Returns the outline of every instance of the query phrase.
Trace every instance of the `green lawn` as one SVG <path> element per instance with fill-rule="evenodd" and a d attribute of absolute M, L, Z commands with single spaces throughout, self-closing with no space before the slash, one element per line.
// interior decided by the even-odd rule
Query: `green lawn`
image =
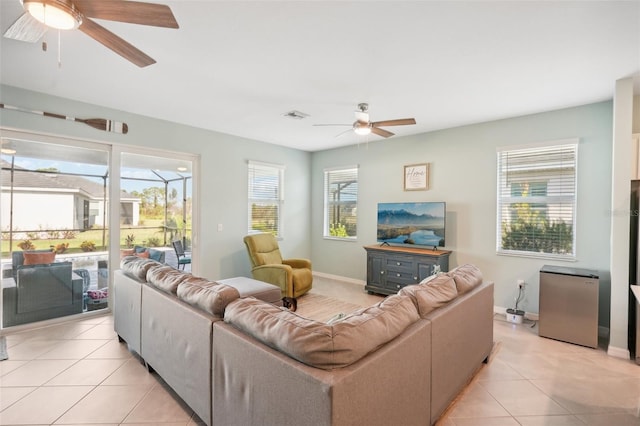
<path fill-rule="evenodd" d="M 30 240 L 36 249 L 45 249 L 56 246 L 63 243 L 68 243 L 69 245 L 65 253 L 82 253 L 81 244 L 86 241 L 89 241 L 95 244 L 95 251 L 106 251 L 106 247 L 103 244 L 103 229 L 95 229 L 77 233 L 74 239 L 34 239 Z M 120 231 L 120 247 L 127 247 L 127 236 L 133 236 L 132 245 L 147 245 L 150 239 L 157 239 L 159 243 L 158 246 L 165 246 L 165 235 L 161 226 L 163 220 L 145 219 L 144 221 L 145 225 L 133 228 L 126 228 L 122 227 Z M 2 256 L 3 259 L 10 257 L 9 243 L 8 236 L 4 232 L 1 246 Z M 166 246 L 170 246 L 173 237 L 172 233 L 166 232 Z M 22 250 L 18 245 L 22 240 L 13 240 L 13 251 Z M 104 236 L 105 244 L 108 244 L 109 234 L 108 229 Z"/>

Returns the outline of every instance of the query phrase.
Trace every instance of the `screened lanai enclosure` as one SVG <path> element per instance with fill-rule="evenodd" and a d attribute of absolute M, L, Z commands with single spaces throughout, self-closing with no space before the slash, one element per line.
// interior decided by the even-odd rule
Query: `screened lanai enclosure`
<path fill-rule="evenodd" d="M 112 158 L 113 150 L 110 145 L 72 141 L 37 136 L 32 138 L 8 137 L 3 132 L 1 161 L 2 169 L 1 179 L 0 224 L 2 231 L 2 328 L 29 324 L 108 308 L 109 292 L 109 270 L 118 267 L 120 259 L 110 259 L 115 253 L 141 255 L 153 253 L 157 260 L 175 267 L 177 263 L 170 243 L 179 239 L 188 248 L 191 240 L 192 180 L 192 161 L 131 152 L 119 152 L 116 161 Z M 118 198 L 116 208 L 110 207 L 114 192 Z M 113 177 L 117 177 L 119 189 L 111 188 L 114 184 Z M 113 228 L 117 235 L 110 235 Z"/>

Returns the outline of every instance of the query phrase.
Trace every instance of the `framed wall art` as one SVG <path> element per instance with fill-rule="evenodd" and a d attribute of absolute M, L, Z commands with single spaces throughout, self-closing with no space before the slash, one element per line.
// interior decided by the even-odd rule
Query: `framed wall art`
<path fill-rule="evenodd" d="M 429 190 L 429 163 L 420 164 L 404 165 L 404 191 Z"/>

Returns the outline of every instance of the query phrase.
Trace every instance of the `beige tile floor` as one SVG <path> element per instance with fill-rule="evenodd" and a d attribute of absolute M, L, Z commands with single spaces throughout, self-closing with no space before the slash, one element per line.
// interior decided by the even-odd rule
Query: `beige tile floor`
<path fill-rule="evenodd" d="M 119 343 L 113 329 L 112 316 L 107 315 L 59 324 L 45 328 L 7 336 L 9 360 L 0 362 L 0 425 L 144 425 L 183 426 L 199 424 L 199 418 L 154 374 L 149 374 L 138 358 L 129 352 L 124 344 Z M 640 425 L 640 367 L 629 361 L 608 357 L 603 349 L 591 349 L 538 337 L 536 327 L 509 324 L 497 316 L 494 321 L 494 335 L 497 343 L 489 364 L 485 365 L 439 422 L 438 426 L 509 426 Z M 381 299 L 377 296 L 369 296 L 358 285 L 330 283 L 328 279 L 315 279 L 313 291 L 365 305 Z"/>

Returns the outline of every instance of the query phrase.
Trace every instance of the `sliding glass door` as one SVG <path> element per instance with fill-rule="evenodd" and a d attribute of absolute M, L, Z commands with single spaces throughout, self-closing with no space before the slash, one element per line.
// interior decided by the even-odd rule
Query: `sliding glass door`
<path fill-rule="evenodd" d="M 148 257 L 177 268 L 178 264 L 177 254 L 173 247 L 176 240 L 188 253 L 192 247 L 193 216 L 192 212 L 193 202 L 193 161 L 188 158 L 183 159 L 172 157 L 125 152 L 121 154 L 120 177 L 120 256 L 131 255 Z M 180 267 L 190 270 L 191 264 Z"/>
<path fill-rule="evenodd" d="M 106 299 L 100 304 L 91 304 L 93 294 L 108 287 L 106 269 L 100 267 L 108 263 L 108 219 L 107 214 L 109 178 L 109 148 L 96 144 L 41 137 L 8 136 L 3 132 L 2 144 L 1 205 L 0 225 L 2 232 L 2 328 L 59 318 L 107 307 Z"/>
<path fill-rule="evenodd" d="M 172 244 L 177 241 L 188 252 L 193 249 L 194 224 L 198 222 L 193 213 L 197 156 L 185 154 L 134 148 L 2 130 L 0 223 L 2 256 L 1 328 L 24 327 L 34 323 L 51 322 L 71 315 L 92 314 L 109 308 L 111 288 L 110 272 L 118 268 L 122 257 L 128 254 L 153 258 L 172 267 L 178 267 L 178 258 Z M 180 267 L 189 270 L 191 263 Z"/>

